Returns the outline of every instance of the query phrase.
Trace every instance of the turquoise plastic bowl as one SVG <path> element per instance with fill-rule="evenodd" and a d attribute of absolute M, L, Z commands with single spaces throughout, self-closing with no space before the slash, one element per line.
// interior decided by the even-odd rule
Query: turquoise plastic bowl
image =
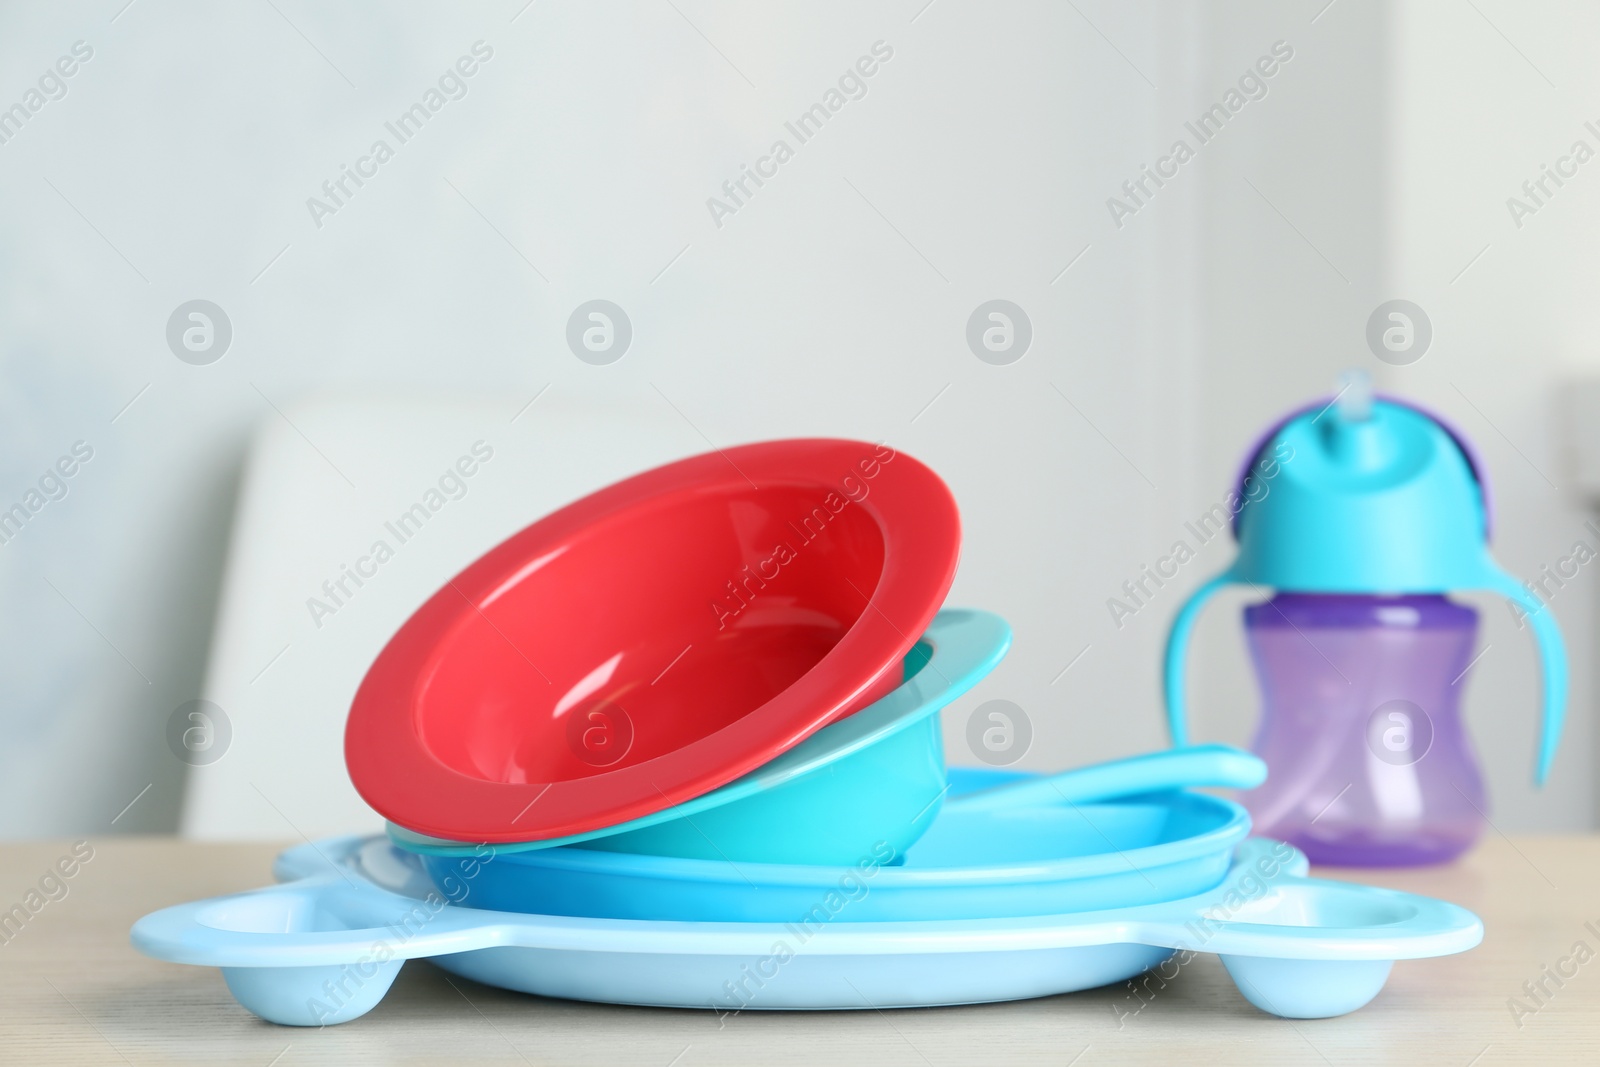
<path fill-rule="evenodd" d="M 427 856 L 472 865 L 491 855 L 506 860 L 559 848 L 563 854 L 626 853 L 732 863 L 851 865 L 883 846 L 901 856 L 933 824 L 948 786 L 938 712 L 991 672 L 1008 650 L 1012 631 L 999 616 L 976 610 L 946 610 L 939 613 L 905 661 L 905 681 L 888 696 L 817 733 L 759 769 L 701 797 L 645 817 L 581 835 L 521 843 L 471 844 L 428 837 L 389 823 L 389 835 L 398 847 Z M 511 871 L 508 861 L 496 869 Z"/>
<path fill-rule="evenodd" d="M 779 865 L 608 853 L 568 848 L 480 858 L 427 856 L 422 863 L 436 887 L 454 903 L 482 909 L 598 918 L 736 922 L 856 922 L 993 918 L 1070 913 L 1169 901 L 1209 890 L 1224 878 L 1235 847 L 1249 832 L 1249 814 L 1231 801 L 1203 794 L 1166 792 L 1102 803 L 1046 804 L 995 810 L 944 809 L 928 832 L 903 855 L 881 839 L 846 865 Z M 1013 775 L 955 769 L 950 772 L 952 795 L 995 784 Z"/>

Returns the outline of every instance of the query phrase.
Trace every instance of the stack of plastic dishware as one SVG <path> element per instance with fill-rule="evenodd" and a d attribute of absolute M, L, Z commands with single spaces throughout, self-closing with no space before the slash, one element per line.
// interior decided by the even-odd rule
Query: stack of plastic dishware
<path fill-rule="evenodd" d="M 358 1017 L 378 1003 L 406 959 L 426 957 L 449 971 L 508 988 L 573 999 L 715 1009 L 853 1008 L 972 1003 L 1042 996 L 1121 981 L 1170 959 L 1217 953 L 1247 999 L 1271 1014 L 1310 1018 L 1352 1011 L 1378 993 L 1394 960 L 1463 951 L 1478 942 L 1482 926 L 1463 909 L 1412 895 L 1305 878 L 1305 858 L 1285 844 L 1247 840 L 1249 817 L 1239 805 L 1185 787 L 1259 785 L 1266 769 L 1254 756 L 1215 745 L 1181 749 L 1050 775 L 945 769 L 938 713 L 992 671 L 1011 643 L 1008 625 L 988 612 L 939 609 L 955 575 L 960 527 L 951 493 L 929 468 L 882 445 L 799 439 L 732 448 L 651 470 L 570 505 L 518 533 L 458 574 L 406 622 L 374 662 L 351 707 L 345 753 L 354 785 L 389 822 L 388 838 L 328 840 L 280 856 L 275 888 L 157 911 L 134 927 L 134 944 L 158 958 L 220 967 L 239 1002 L 270 1021 L 311 1026 Z"/>
<path fill-rule="evenodd" d="M 694 457 L 640 474 L 569 505 L 513 536 L 455 577 L 408 620 L 377 658 L 354 699 L 347 728 L 346 760 L 354 785 L 371 805 L 404 831 L 460 842 L 536 847 L 583 842 L 592 848 L 744 860 L 855 861 L 884 835 L 901 852 L 932 823 L 946 780 L 935 713 L 993 668 L 1010 641 L 1003 625 L 944 628 L 920 646 L 953 580 L 959 548 L 959 517 L 948 487 L 927 467 L 884 446 L 837 440 L 790 440 L 751 445 Z M 830 759 L 825 782 L 694 810 L 692 821 L 662 819 L 663 811 L 702 798 L 907 684 L 919 699 L 894 702 L 901 714 L 873 717 L 879 728 Z M 904 678 L 908 654 L 918 677 Z"/>

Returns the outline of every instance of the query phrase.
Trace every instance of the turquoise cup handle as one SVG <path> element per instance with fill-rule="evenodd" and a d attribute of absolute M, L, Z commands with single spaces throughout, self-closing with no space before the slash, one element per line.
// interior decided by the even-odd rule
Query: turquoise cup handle
<path fill-rule="evenodd" d="M 1192 632 L 1201 610 L 1216 593 L 1234 580 L 1230 569 L 1213 577 L 1201 585 L 1185 602 L 1175 619 L 1169 633 L 1165 652 L 1163 682 L 1169 730 L 1174 746 L 1184 746 L 1189 744 L 1185 690 L 1185 668 Z"/>
<path fill-rule="evenodd" d="M 1568 663 L 1563 640 L 1551 611 L 1510 575 L 1490 561 L 1487 566 L 1481 587 L 1506 598 L 1521 608 L 1537 643 L 1542 675 L 1542 708 L 1540 741 L 1535 772 L 1535 782 L 1541 786 L 1545 783 L 1559 744 L 1564 722 L 1569 683 Z"/>

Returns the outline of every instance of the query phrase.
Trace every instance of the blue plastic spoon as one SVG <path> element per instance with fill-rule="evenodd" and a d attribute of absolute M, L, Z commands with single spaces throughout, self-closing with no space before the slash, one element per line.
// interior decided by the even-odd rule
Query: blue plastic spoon
<path fill-rule="evenodd" d="M 989 810 L 1057 803 L 1089 803 L 1146 793 L 1194 787 L 1254 788 L 1266 780 L 1267 766 L 1260 758 L 1229 745 L 1207 744 L 1165 750 L 1069 770 L 1041 777 L 1032 776 L 947 800 L 948 808 L 966 811 Z"/>

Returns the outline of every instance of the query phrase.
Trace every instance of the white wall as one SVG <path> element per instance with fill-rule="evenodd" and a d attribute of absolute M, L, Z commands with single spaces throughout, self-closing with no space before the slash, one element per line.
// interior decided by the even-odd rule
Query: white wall
<path fill-rule="evenodd" d="M 96 458 L 0 554 L 7 701 L 0 705 L 0 836 L 99 831 L 149 783 L 113 830 L 173 828 L 183 779 L 162 735 L 172 708 L 198 696 L 239 464 L 251 430 L 315 391 L 547 394 L 540 405 L 668 396 L 717 445 L 790 433 L 883 436 L 942 471 L 963 505 L 967 540 L 953 601 L 997 609 L 1017 627 L 1016 650 L 992 680 L 947 715 L 952 759 L 967 759 L 960 727 L 978 701 L 1003 696 L 1028 710 L 1037 736 L 1024 766 L 1058 766 L 1162 745 L 1156 658 L 1179 588 L 1118 632 L 1104 602 L 1222 490 L 1249 435 L 1281 409 L 1324 390 L 1343 364 L 1375 364 L 1360 342 L 1366 314 L 1426 254 L 1453 265 L 1457 232 L 1440 196 L 1427 227 L 1407 215 L 1402 170 L 1430 165 L 1408 123 L 1479 115 L 1418 88 L 1393 101 L 1392 54 L 1420 35 L 1351 0 L 1322 13 L 1257 3 L 1214 15 L 1196 5 L 886 5 L 557 4 L 337 9 L 280 0 L 278 7 L 137 4 L 126 10 L 12 9 L 0 17 L 1 104 L 81 38 L 95 55 L 0 153 L 1 498 L 15 498 L 77 439 L 92 442 Z M 1588 820 L 1586 704 L 1556 790 L 1539 799 L 1519 790 L 1532 750 L 1526 710 L 1486 714 L 1481 701 L 1531 709 L 1529 653 L 1492 632 L 1473 706 L 1506 826 L 1575 825 Z M 1221 136 L 1119 230 L 1104 203 L 1280 38 L 1296 55 Z M 305 202 L 478 39 L 495 52 L 453 102 L 319 230 Z M 736 216 L 714 225 L 705 202 L 880 39 L 895 56 Z M 1517 453 L 1463 416 L 1488 451 L 1502 491 L 1501 550 L 1511 567 L 1528 568 L 1563 541 L 1575 512 L 1517 479 Z M 1233 611 L 1219 607 L 1197 652 L 1200 731 L 1244 741 L 1256 704 Z M 1517 318 L 1506 304 L 1517 260 L 1483 260 L 1455 324 L 1443 289 L 1413 298 L 1439 310 L 1440 350 L 1392 383 L 1459 411 L 1432 377 L 1462 339 Z M 636 329 L 629 354 L 609 368 L 580 363 L 563 343 L 572 308 L 599 296 L 624 306 Z M 1010 367 L 980 363 L 963 338 L 969 313 L 996 296 L 1020 303 L 1034 323 L 1033 349 Z M 208 367 L 180 363 L 163 338 L 173 308 L 200 296 L 223 306 L 236 330 L 227 356 Z M 1472 377 L 1524 450 L 1537 449 L 1551 378 L 1503 387 L 1488 344 Z M 1582 336 L 1548 293 L 1551 335 Z M 1221 567 L 1229 549 L 1217 544 L 1182 580 Z M 1589 635 L 1575 595 L 1557 613 Z"/>
<path fill-rule="evenodd" d="M 1004 611 L 1024 636 L 990 693 L 1015 698 L 1041 720 L 1035 763 L 1158 741 L 1154 706 L 1108 721 L 1094 692 L 1145 667 L 1148 651 L 1116 646 L 1049 690 L 1048 681 L 1100 629 L 1104 562 L 1151 520 L 1158 499 L 1047 383 L 1055 382 L 1160 485 L 1182 449 L 1167 430 L 1179 400 L 1159 388 L 1182 351 L 1158 338 L 1160 299 L 1144 282 L 1160 230 L 1110 232 L 1100 195 L 1145 148 L 1146 85 L 1074 12 L 1039 4 L 991 14 L 954 4 L 918 8 L 680 6 L 716 48 L 669 5 L 535 5 L 511 23 L 516 4 L 348 14 L 279 4 L 327 61 L 271 8 L 133 6 L 115 21 L 54 10 L 13 13 L 0 41 L 5 70 L 34 71 L 82 37 L 96 55 L 4 152 L 5 362 L 11 409 L 5 479 L 17 491 L 77 438 L 93 441 L 97 458 L 3 553 L 9 677 L 0 833 L 39 834 L 103 827 L 149 781 L 157 784 L 115 827 L 156 830 L 174 824 L 181 776 L 162 736 L 171 709 L 198 694 L 234 477 L 249 430 L 312 389 L 485 389 L 525 396 L 553 381 L 546 400 L 662 391 L 718 444 L 796 432 L 886 437 L 941 469 L 963 502 L 969 535 L 957 599 Z M 313 227 L 304 201 L 479 38 L 496 49 L 464 100 L 453 102 L 337 215 Z M 744 210 L 717 229 L 704 202 L 881 38 L 895 58 Z M 581 364 L 563 345 L 570 310 L 599 295 L 625 306 L 637 329 L 632 351 L 612 368 Z M 1034 350 L 1010 368 L 979 363 L 963 340 L 970 310 L 999 295 L 1030 310 Z M 210 367 L 179 363 L 162 338 L 169 312 L 194 296 L 222 304 L 236 327 L 231 351 Z M 1154 37 L 1112 12 L 1103 24 L 1134 48 L 1154 49 Z M 1051 281 L 1091 241 L 1073 272 Z"/>

